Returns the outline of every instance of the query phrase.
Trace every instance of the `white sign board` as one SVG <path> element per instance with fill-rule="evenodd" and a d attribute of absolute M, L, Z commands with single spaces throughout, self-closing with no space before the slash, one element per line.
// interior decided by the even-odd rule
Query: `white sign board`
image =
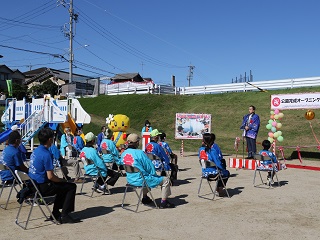
<path fill-rule="evenodd" d="M 176 113 L 176 120 L 175 135 L 175 139 L 202 139 L 202 135 L 207 132 L 211 132 L 211 114 L 204 114 L 184 113 Z"/>
<path fill-rule="evenodd" d="M 314 93 L 307 93 L 287 94 L 271 95 L 271 109 L 277 109 L 281 110 L 292 109 L 315 109 L 320 108 L 320 95 L 319 91 Z"/>

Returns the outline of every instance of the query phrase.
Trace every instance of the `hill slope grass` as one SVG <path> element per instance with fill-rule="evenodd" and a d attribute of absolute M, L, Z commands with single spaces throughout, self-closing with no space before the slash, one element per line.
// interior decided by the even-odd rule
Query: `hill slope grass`
<path fill-rule="evenodd" d="M 241 136 L 240 126 L 244 115 L 248 113 L 248 108 L 251 104 L 256 106 L 256 113 L 260 116 L 261 124 L 257 142 L 261 142 L 268 137 L 268 131 L 265 126 L 270 118 L 270 98 L 272 94 L 298 93 L 301 92 L 320 92 L 320 87 L 316 88 L 306 88 L 282 90 L 263 92 L 246 92 L 215 94 L 184 96 L 160 95 L 132 95 L 110 96 L 100 96 L 96 98 L 88 99 L 79 99 L 83 107 L 92 116 L 92 123 L 84 126 L 84 132 L 92 131 L 96 134 L 100 132 L 100 127 L 105 124 L 105 118 L 110 114 L 124 114 L 130 117 L 130 128 L 128 132 L 140 133 L 146 119 L 150 121 L 153 127 L 166 132 L 168 141 L 172 149 L 178 154 L 181 144 L 181 140 L 174 140 L 175 122 L 175 113 L 207 113 L 212 115 L 212 130 L 216 135 L 217 139 L 216 141 L 220 146 L 224 154 L 236 154 L 234 147 L 235 138 Z M 287 146 L 301 146 L 318 145 L 317 138 L 320 139 L 319 110 L 314 110 L 316 117 L 310 121 L 306 120 L 304 116 L 306 110 L 284 110 L 284 117 L 281 121 L 284 140 L 280 145 Z M 184 151 L 196 152 L 201 144 L 201 140 L 184 140 Z M 314 152 L 318 152 L 317 147 L 312 147 L 304 150 Z M 242 155 L 242 142 L 240 142 L 239 151 L 239 155 Z M 294 149 L 286 150 L 286 155 L 291 154 Z M 310 123 L 311 123 L 316 136 L 313 135 Z M 258 143 L 257 148 L 262 148 Z"/>

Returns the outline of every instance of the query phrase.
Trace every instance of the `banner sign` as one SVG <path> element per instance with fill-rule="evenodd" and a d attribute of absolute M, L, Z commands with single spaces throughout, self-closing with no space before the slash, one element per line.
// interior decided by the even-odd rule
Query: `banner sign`
<path fill-rule="evenodd" d="M 211 114 L 204 114 L 184 113 L 176 113 L 175 139 L 202 139 L 202 135 L 207 132 L 211 132 Z"/>
<path fill-rule="evenodd" d="M 277 109 L 281 110 L 292 109 L 315 109 L 320 108 L 320 92 L 315 92 L 317 93 L 307 93 L 287 94 L 271 95 L 271 109 Z"/>

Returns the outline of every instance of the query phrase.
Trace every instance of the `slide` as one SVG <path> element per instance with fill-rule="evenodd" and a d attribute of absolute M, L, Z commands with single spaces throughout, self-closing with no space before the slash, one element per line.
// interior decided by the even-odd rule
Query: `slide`
<path fill-rule="evenodd" d="M 77 125 L 74 121 L 73 118 L 72 118 L 70 113 L 68 113 L 67 121 L 64 123 L 60 123 L 60 125 L 63 129 L 63 132 L 65 128 L 68 127 L 70 128 L 72 133 L 75 134 L 75 133 L 77 129 Z M 85 142 L 86 142 L 84 137 L 84 133 L 83 133 L 80 135 L 81 137 L 84 141 Z"/>
<path fill-rule="evenodd" d="M 0 144 L 6 141 L 7 140 L 8 140 L 9 135 L 12 131 L 13 130 L 9 129 L 1 133 L 0 134 Z"/>

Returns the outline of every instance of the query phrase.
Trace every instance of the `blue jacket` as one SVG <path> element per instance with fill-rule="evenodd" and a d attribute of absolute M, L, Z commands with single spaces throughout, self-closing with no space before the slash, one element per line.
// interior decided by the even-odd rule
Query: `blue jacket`
<path fill-rule="evenodd" d="M 260 119 L 258 115 L 257 114 L 253 114 L 249 122 L 249 119 L 251 114 L 248 114 L 243 117 L 243 121 L 241 126 L 240 129 L 244 130 L 244 136 L 249 138 L 256 139 L 259 130 L 260 124 Z M 250 129 L 246 131 L 245 128 L 245 126 L 248 126 L 249 128 Z"/>
<path fill-rule="evenodd" d="M 80 155 L 80 159 L 85 158 L 89 159 L 89 160 L 93 161 L 94 164 L 86 165 L 85 163 L 84 168 L 86 174 L 93 175 L 97 175 L 98 173 L 96 166 L 97 166 L 103 177 L 106 177 L 107 175 L 107 168 L 105 164 L 98 154 L 95 148 L 91 147 L 84 147 L 81 152 Z"/>
<path fill-rule="evenodd" d="M 142 172 L 142 174 L 146 180 L 147 183 L 150 188 L 154 188 L 159 185 L 163 181 L 163 177 L 157 175 L 156 170 L 154 166 L 150 160 L 142 150 L 138 149 L 134 149 L 128 148 L 121 155 L 121 160 L 122 164 L 124 164 L 136 167 Z M 129 184 L 131 184 L 135 186 L 141 186 L 142 184 L 142 178 L 139 173 L 127 173 L 126 177 Z"/>
<path fill-rule="evenodd" d="M 116 164 L 121 165 L 120 157 L 118 149 L 117 149 L 115 144 L 112 140 L 108 139 L 103 139 L 100 145 L 101 152 L 103 150 L 107 150 L 108 153 L 106 154 L 103 153 L 102 156 L 103 161 L 106 163 L 111 163 L 115 162 Z"/>
<path fill-rule="evenodd" d="M 16 170 L 20 170 L 20 168 L 19 166 L 23 165 L 23 161 L 21 157 L 21 153 L 17 148 L 12 145 L 8 145 L 3 151 L 1 154 L 2 154 L 0 162 L 10 168 L 13 172 Z M 12 179 L 14 179 L 12 175 L 9 170 L 5 170 L 0 173 L 2 181 L 14 180 Z"/>
<path fill-rule="evenodd" d="M 100 148 L 101 143 L 103 140 L 105 136 L 106 135 L 102 132 L 100 132 L 97 136 L 97 151 L 100 152 L 101 152 L 101 146 Z"/>
<path fill-rule="evenodd" d="M 71 145 L 72 147 L 73 141 L 73 135 L 70 135 L 70 140 L 71 140 L 69 144 L 67 140 L 66 134 L 63 134 L 61 137 L 60 147 L 60 151 L 62 156 L 65 156 L 66 154 L 65 148 L 69 145 Z"/>
<path fill-rule="evenodd" d="M 218 154 L 214 148 L 209 149 L 207 152 L 205 147 L 200 147 L 198 153 L 199 159 L 202 160 L 206 161 L 210 161 L 214 162 L 219 170 L 221 170 L 222 177 L 223 176 L 228 176 L 230 175 L 229 171 L 225 169 L 221 163 L 221 161 L 219 158 Z M 202 172 L 203 176 L 207 177 L 210 174 L 216 174 L 217 172 L 217 171 L 216 167 L 209 167 L 211 168 L 202 167 Z"/>
<path fill-rule="evenodd" d="M 81 136 L 75 136 L 73 139 L 73 147 L 79 152 L 84 148 L 84 144 L 85 145 L 83 140 Z"/>
<path fill-rule="evenodd" d="M 159 157 L 164 164 L 165 170 L 169 170 L 171 169 L 169 163 L 170 165 L 170 160 L 163 148 L 157 143 L 152 141 L 146 145 L 145 150 L 146 153 L 151 153 Z"/>

